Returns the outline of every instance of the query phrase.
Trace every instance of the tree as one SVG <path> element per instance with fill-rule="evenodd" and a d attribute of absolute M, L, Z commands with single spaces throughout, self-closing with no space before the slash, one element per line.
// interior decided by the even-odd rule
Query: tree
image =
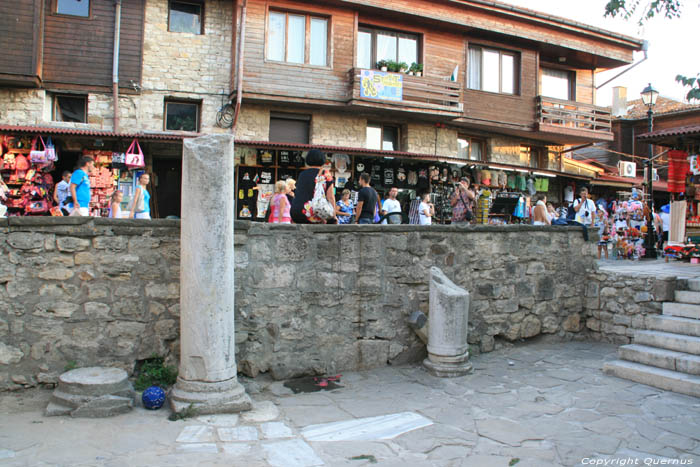
<path fill-rule="evenodd" d="M 605 16 L 615 17 L 619 15 L 628 20 L 637 17 L 637 21 L 640 26 L 658 15 L 662 15 L 666 18 L 671 19 L 677 18 L 681 16 L 683 4 L 683 0 L 649 0 L 644 3 L 640 0 L 609 0 L 605 7 Z M 681 75 L 676 76 L 676 81 L 690 88 L 686 96 L 687 100 L 700 100 L 700 72 L 694 77 L 688 77 Z"/>

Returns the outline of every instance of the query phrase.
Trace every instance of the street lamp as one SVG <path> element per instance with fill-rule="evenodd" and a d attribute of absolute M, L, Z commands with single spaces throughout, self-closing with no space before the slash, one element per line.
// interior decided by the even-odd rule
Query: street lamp
<path fill-rule="evenodd" d="M 648 206 L 650 211 L 650 215 L 647 224 L 647 232 L 645 244 L 645 253 L 644 258 L 649 259 L 657 259 L 655 240 L 655 233 L 653 220 L 654 216 L 653 187 L 653 146 L 650 142 L 648 146 L 648 158 L 645 162 L 646 172 L 646 183 L 649 196 Z M 641 97 L 643 104 L 647 106 L 648 128 L 648 132 L 653 131 L 653 110 L 659 93 L 654 89 L 650 83 L 641 93 Z"/>

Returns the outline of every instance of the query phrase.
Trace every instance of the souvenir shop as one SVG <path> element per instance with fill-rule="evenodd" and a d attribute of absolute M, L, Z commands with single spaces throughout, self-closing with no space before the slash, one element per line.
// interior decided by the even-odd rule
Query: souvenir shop
<path fill-rule="evenodd" d="M 92 197 L 89 207 L 90 216 L 108 217 L 110 197 L 115 190 L 121 190 L 123 194 L 122 211 L 126 211 L 135 189 L 135 181 L 145 168 L 145 155 L 138 140 L 134 138 L 127 140 L 108 140 L 51 134 L 51 132 L 36 133 L 24 132 L 0 132 L 0 216 L 64 216 L 54 199 L 55 187 L 61 180 L 63 171 L 73 172 L 80 157 L 91 156 L 95 161 L 95 169 L 89 174 Z"/>
<path fill-rule="evenodd" d="M 370 174 L 372 185 L 383 199 L 391 188 L 397 188 L 405 223 L 410 223 L 418 208 L 418 196 L 429 192 L 435 209 L 433 223 L 450 224 L 452 212 L 449 200 L 461 177 L 468 177 L 478 189 L 478 200 L 475 215 L 478 223 L 493 224 L 530 223 L 531 208 L 535 203 L 533 198 L 537 193 L 546 194 L 549 200 L 557 204 L 568 200 L 572 201 L 576 183 L 581 181 L 558 176 L 553 172 L 487 163 L 468 162 L 444 157 L 437 161 L 432 157 L 395 153 L 390 156 L 380 151 L 359 151 L 333 152 L 334 148 L 318 147 L 327 153 L 333 168 L 338 200 L 342 189 L 350 189 L 352 202 L 356 204 L 359 175 L 364 172 Z M 306 150 L 298 146 L 284 146 L 279 143 L 250 145 L 240 142 L 235 147 L 237 187 L 236 196 L 237 219 L 264 222 L 275 182 L 292 178 L 296 180 L 305 166 Z"/>

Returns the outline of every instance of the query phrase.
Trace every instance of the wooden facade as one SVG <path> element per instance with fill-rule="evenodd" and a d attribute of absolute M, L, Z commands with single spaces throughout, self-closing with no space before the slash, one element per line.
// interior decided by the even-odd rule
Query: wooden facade
<path fill-rule="evenodd" d="M 248 0 L 243 66 L 243 101 L 283 105 L 314 105 L 339 109 L 359 108 L 365 112 L 403 113 L 407 119 L 423 118 L 442 121 L 458 127 L 497 132 L 559 144 L 612 140 L 608 111 L 593 106 L 595 96 L 594 75 L 596 70 L 615 67 L 631 62 L 633 51 L 641 48 L 641 41 L 543 15 L 536 17 L 484 2 L 408 0 L 338 0 L 326 2 L 324 6 L 312 1 Z M 359 100 L 357 58 L 358 30 L 363 27 L 378 28 L 410 34 L 420 38 L 418 61 L 423 64 L 423 77 L 404 77 L 409 95 L 404 104 Z M 270 61 L 266 56 L 269 10 L 326 17 L 329 22 L 329 64 L 325 67 Z M 505 51 L 517 57 L 516 93 L 511 94 L 468 89 L 469 49 L 471 44 Z M 540 66 L 546 62 L 569 71 L 575 78 L 572 103 L 566 109 L 574 111 L 575 120 L 549 119 L 546 126 L 542 126 L 540 99 Z M 456 87 L 446 92 L 442 83 L 456 71 Z M 426 95 L 447 97 L 439 101 L 425 99 Z M 589 115 L 594 115 L 593 125 L 582 123 Z M 455 92 L 459 94 L 459 102 L 453 101 Z M 416 88 L 421 89 L 421 96 L 416 98 Z"/>
<path fill-rule="evenodd" d="M 115 20 L 115 6 L 113 0 L 90 0 L 90 17 L 69 16 L 55 13 L 55 0 L 9 0 L 0 3 L 0 44 L 4 58 L 0 63 L 0 85 L 37 87 L 43 84 L 53 88 L 108 89 L 112 87 L 112 70 Z M 119 69 L 120 87 L 130 88 L 132 82 L 139 84 L 141 79 L 145 0 L 122 0 L 120 38 Z"/>

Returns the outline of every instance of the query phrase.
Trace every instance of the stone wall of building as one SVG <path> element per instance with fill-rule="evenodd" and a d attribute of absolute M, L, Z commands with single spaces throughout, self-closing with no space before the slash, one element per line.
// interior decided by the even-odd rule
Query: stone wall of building
<path fill-rule="evenodd" d="M 521 162 L 520 145 L 518 141 L 500 137 L 496 137 L 492 138 L 488 138 L 487 147 L 487 161 L 516 165 L 528 165 L 527 161 Z"/>
<path fill-rule="evenodd" d="M 310 143 L 317 145 L 325 145 L 351 147 L 366 147 L 366 137 L 367 119 L 363 117 L 350 114 L 343 114 L 335 112 L 314 112 L 311 120 Z"/>
<path fill-rule="evenodd" d="M 435 154 L 439 156 L 456 157 L 458 152 L 457 137 L 457 130 L 450 128 L 439 128 L 433 125 L 425 124 L 408 123 L 404 127 L 401 150 L 403 151 L 422 154 Z"/>
<path fill-rule="evenodd" d="M 459 228 L 452 226 L 274 226 L 236 222 L 236 334 L 238 370 L 250 376 L 269 371 L 276 379 L 298 375 L 377 367 L 396 362 L 416 361 L 424 356 L 425 347 L 405 322 L 412 310 L 428 311 L 429 268 L 436 265 L 458 284 L 472 293 L 469 340 L 473 351 L 492 351 L 497 338 L 512 341 L 545 333 L 571 338 L 576 335 L 567 324 L 571 316 L 584 314 L 584 284 L 576 279 L 594 267 L 593 243 L 583 243 L 580 229 L 521 226 Z M 44 217 L 0 219 L 0 390 L 54 381 L 67 365 L 117 365 L 132 372 L 135 362 L 158 353 L 176 364 L 179 347 L 179 221 L 160 220 L 150 221 Z"/>
<path fill-rule="evenodd" d="M 44 105 L 47 93 L 43 90 L 8 89 L 0 89 L 0 123 L 16 125 L 40 124 L 44 119 Z"/>
<path fill-rule="evenodd" d="M 241 107 L 235 133 L 236 140 L 257 141 L 269 141 L 270 108 L 258 105 L 244 104 Z"/>
<path fill-rule="evenodd" d="M 683 281 L 672 276 L 666 277 L 637 277 L 602 271 L 598 271 L 589 275 L 585 291 L 584 313 L 572 324 L 572 328 L 581 329 L 585 326 L 592 339 L 621 344 L 630 344 L 635 330 L 646 330 L 646 316 L 661 314 L 663 301 L 674 301 L 674 290 L 683 288 Z"/>

